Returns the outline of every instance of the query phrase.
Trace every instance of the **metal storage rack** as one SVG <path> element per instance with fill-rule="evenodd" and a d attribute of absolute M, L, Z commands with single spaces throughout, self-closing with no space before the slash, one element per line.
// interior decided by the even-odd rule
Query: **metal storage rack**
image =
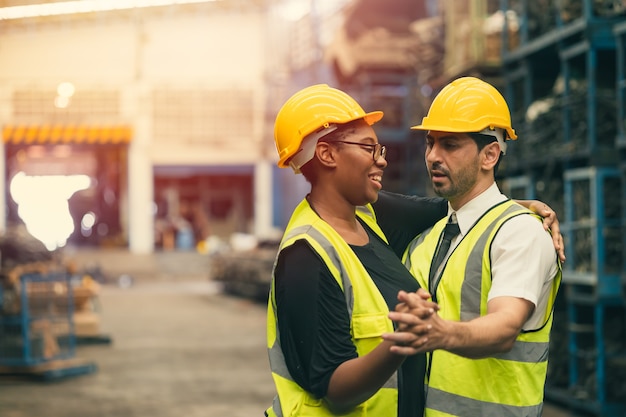
<path fill-rule="evenodd" d="M 38 274 L 27 274 L 21 276 L 20 281 L 19 302 L 10 307 L 9 311 L 0 316 L 0 364 L 25 366 L 37 364 L 45 361 L 66 358 L 72 356 L 75 348 L 75 342 L 72 319 L 73 308 L 71 288 L 68 284 L 62 287 L 71 289 L 61 297 L 55 292 L 55 284 L 64 284 L 67 278 L 62 274 L 53 274 L 45 276 Z"/>
<path fill-rule="evenodd" d="M 502 191 L 506 195 L 513 199 L 535 199 L 536 195 L 534 183 L 533 179 L 528 175 L 522 175 L 522 176 L 507 178 L 503 181 Z"/>
<path fill-rule="evenodd" d="M 623 383 L 626 373 L 626 299 L 624 293 L 625 261 L 626 197 L 625 129 L 626 99 L 626 25 L 621 2 L 585 0 L 568 4 L 579 6 L 578 15 L 567 15 L 563 9 L 569 2 L 533 2 L 529 0 L 501 0 L 501 10 L 516 9 L 520 14 L 520 46 L 513 50 L 503 49 L 503 75 L 505 79 L 505 91 L 521 141 L 512 145 L 512 157 L 503 164 L 504 183 L 510 182 L 512 187 L 525 184 L 526 198 L 539 198 L 551 204 L 561 214 L 567 252 L 561 292 L 555 313 L 550 361 L 556 364 L 549 370 L 545 397 L 599 416 L 623 416 L 626 411 L 626 388 Z M 531 33 L 531 8 L 551 4 L 534 24 L 542 28 Z M 560 183 L 559 196 L 545 193 L 547 182 Z M 533 124 L 528 112 L 536 103 L 541 105 Z M 545 93 L 560 79 L 560 93 L 551 95 Z M 519 179 L 529 178 L 535 183 L 534 189 Z M 503 45 L 508 45 L 506 38 L 508 31 L 505 24 Z M 556 111 L 547 114 L 546 107 Z"/>
<path fill-rule="evenodd" d="M 623 361 L 626 348 L 623 332 L 625 328 L 624 299 L 621 276 L 622 263 L 621 230 L 621 181 L 619 169 L 612 167 L 589 167 L 567 171 L 564 176 L 565 184 L 567 227 L 564 234 L 569 244 L 568 261 L 564 270 L 564 279 L 567 283 L 568 342 L 569 370 L 568 390 L 557 393 L 582 409 L 604 415 L 617 415 L 623 407 L 618 403 L 624 400 L 617 381 L 626 375 L 626 367 Z M 609 317 L 620 322 L 610 324 Z M 585 372 L 591 367 L 594 373 Z"/>
<path fill-rule="evenodd" d="M 89 373 L 95 370 L 94 364 L 74 360 L 76 345 L 73 317 L 74 309 L 74 299 L 69 274 L 61 271 L 51 273 L 28 273 L 20 277 L 18 291 L 8 291 L 0 286 L 0 375 L 12 375 L 31 376 L 46 379 L 52 379 Z"/>
<path fill-rule="evenodd" d="M 617 86 L 616 90 L 617 98 L 617 132 L 618 134 L 616 142 L 619 148 L 626 149 L 626 22 L 614 25 L 613 32 L 616 38 Z M 624 158 L 619 159 L 624 161 Z"/>

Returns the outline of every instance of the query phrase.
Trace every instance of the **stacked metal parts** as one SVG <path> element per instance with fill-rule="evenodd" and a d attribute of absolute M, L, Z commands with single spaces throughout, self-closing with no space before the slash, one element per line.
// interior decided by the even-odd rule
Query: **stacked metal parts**
<path fill-rule="evenodd" d="M 624 230 L 626 223 L 626 23 L 626 3 L 622 1 L 594 0 L 549 2 L 519 0 L 502 2 L 503 11 L 515 11 L 519 21 L 518 46 L 503 49 L 504 88 L 513 113 L 520 140 L 512 144 L 512 158 L 504 161 L 500 174 L 510 193 L 517 198 L 537 198 L 550 203 L 560 214 L 567 247 L 567 260 L 564 266 L 563 283 L 554 318 L 546 397 L 599 416 L 624 416 L 626 408 L 626 300 L 624 285 L 626 274 Z"/>

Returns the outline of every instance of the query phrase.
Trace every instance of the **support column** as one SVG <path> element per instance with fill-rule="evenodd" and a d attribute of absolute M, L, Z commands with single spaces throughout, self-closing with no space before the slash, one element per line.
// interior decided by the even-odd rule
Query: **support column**
<path fill-rule="evenodd" d="M 262 238 L 268 238 L 275 234 L 272 224 L 272 171 L 271 162 L 265 160 L 261 160 L 255 164 L 254 179 L 254 232 L 257 237 Z"/>
<path fill-rule="evenodd" d="M 129 151 L 128 170 L 129 174 L 128 201 L 128 222 L 129 248 L 132 253 L 141 254 L 148 254 L 154 252 L 154 226 L 153 199 L 154 191 L 152 166 L 147 154 L 145 147 L 138 143 L 133 143 L 130 147 Z"/>
<path fill-rule="evenodd" d="M 148 89 L 140 86 L 129 87 L 126 93 L 126 103 L 129 107 L 127 110 L 128 114 L 132 115 L 134 136 L 129 147 L 128 159 L 127 226 L 130 252 L 137 254 L 148 254 L 154 252 L 154 189 L 153 168 L 150 156 L 151 130 L 150 107 L 139 104 L 150 102 L 144 98 L 149 94 Z"/>

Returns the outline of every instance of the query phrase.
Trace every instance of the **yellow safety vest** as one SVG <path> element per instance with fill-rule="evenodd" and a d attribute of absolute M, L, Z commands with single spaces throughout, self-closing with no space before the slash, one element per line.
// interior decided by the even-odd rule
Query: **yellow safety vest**
<path fill-rule="evenodd" d="M 541 416 L 547 365 L 553 306 L 561 280 L 560 266 L 553 283 L 550 299 L 544 313 L 544 325 L 539 329 L 521 332 L 511 351 L 481 359 L 469 359 L 438 349 L 430 355 L 430 371 L 426 381 L 427 388 L 425 416 L 430 417 L 450 416 L 485 417 L 518 416 Z M 514 216 L 534 214 L 510 200 L 493 207 L 478 220 L 453 251 L 443 269 L 436 291 L 436 299 L 441 309 L 438 314 L 444 319 L 458 321 L 468 321 L 486 314 L 488 293 L 492 285 L 490 250 L 493 239 L 502 225 Z M 404 258 L 405 265 L 418 280 L 421 286 L 432 290 L 428 281 L 430 264 L 447 220 L 444 218 L 413 241 L 405 253 Z"/>
<path fill-rule="evenodd" d="M 339 234 L 313 211 L 306 200 L 303 200 L 294 211 L 281 242 L 279 252 L 301 239 L 305 239 L 323 260 L 343 291 L 351 320 L 351 336 L 359 356 L 363 356 L 373 350 L 382 340 L 381 335 L 386 332 L 393 332 L 393 324 L 387 317 L 389 312 L 387 304 L 369 275 L 355 254 Z M 267 316 L 267 340 L 271 370 L 277 392 L 272 406 L 265 413 L 271 417 L 315 416 L 322 417 L 335 415 L 329 410 L 325 401 L 312 395 L 297 384 L 289 374 L 280 344 L 280 338 L 277 324 L 274 279 L 272 279 Z M 380 417 L 397 415 L 397 373 L 394 373 L 385 386 L 369 399 L 341 416 L 373 416 Z M 372 207 L 368 205 L 357 208 L 357 215 L 386 242 L 386 238 L 376 222 Z"/>

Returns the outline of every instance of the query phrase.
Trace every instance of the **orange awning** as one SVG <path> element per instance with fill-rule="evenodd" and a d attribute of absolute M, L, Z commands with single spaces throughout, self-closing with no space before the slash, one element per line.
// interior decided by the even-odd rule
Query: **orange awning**
<path fill-rule="evenodd" d="M 131 127 L 124 125 L 108 125 L 104 126 L 82 125 L 5 125 L 3 132 L 3 143 L 18 144 L 120 144 L 129 143 L 132 138 L 132 131 Z"/>

